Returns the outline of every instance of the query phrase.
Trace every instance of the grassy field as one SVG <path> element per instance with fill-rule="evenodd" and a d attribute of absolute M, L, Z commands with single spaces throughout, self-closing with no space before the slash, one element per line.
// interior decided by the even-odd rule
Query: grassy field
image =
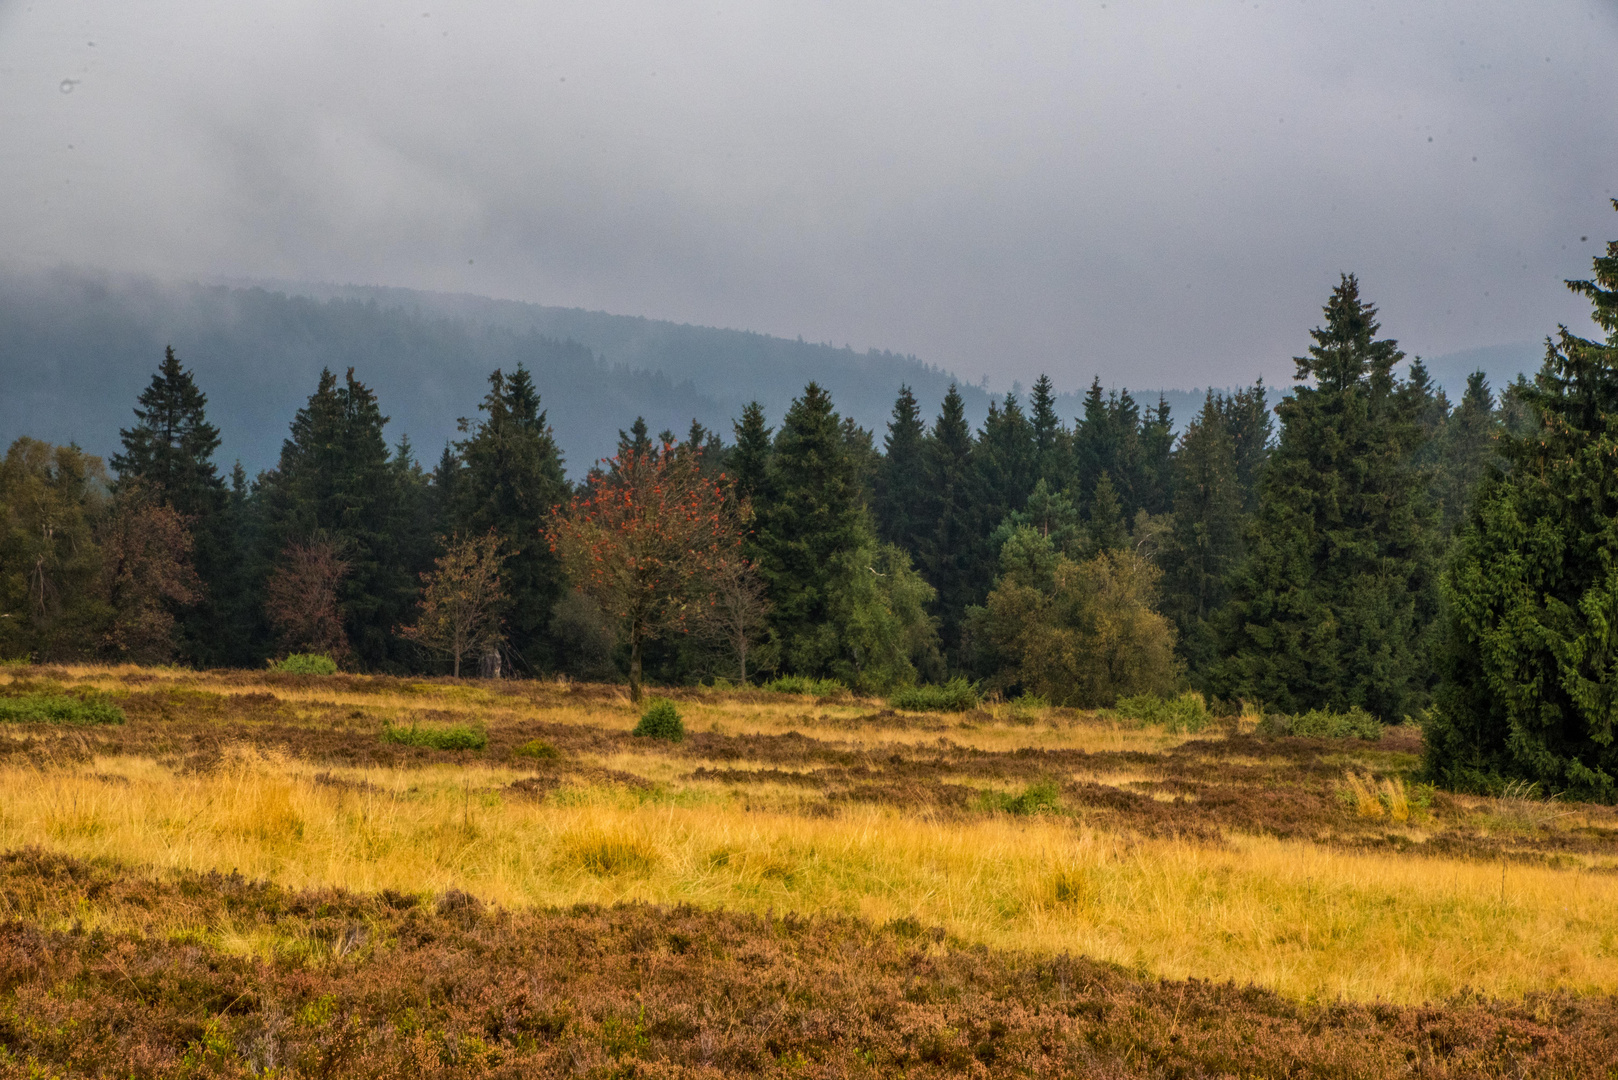
<path fill-rule="evenodd" d="M 631 737 L 638 715 L 617 687 L 545 682 L 489 683 L 95 668 L 1 668 L 0 700 L 114 702 L 128 718 L 121 724 L 20 721 L 0 724 L 0 918 L 8 919 L 0 975 L 0 1075 L 303 1074 L 342 1043 L 342 1075 L 547 1073 L 1084 1071 L 1110 1075 L 1295 1075 L 1289 1060 L 1321 1075 L 1605 1075 L 1594 1063 L 1618 1060 L 1618 815 L 1607 807 L 1455 796 L 1411 784 L 1420 736 L 1395 728 L 1379 742 L 1256 738 L 1240 720 L 1190 736 L 1064 710 L 912 714 L 854 698 L 697 691 L 675 692 L 689 734 L 679 744 Z M 453 941 L 496 958 L 434 999 L 422 979 Z M 549 1019 L 514 1028 L 488 1011 L 508 998 Z M 693 999 L 680 979 L 709 986 Z"/>

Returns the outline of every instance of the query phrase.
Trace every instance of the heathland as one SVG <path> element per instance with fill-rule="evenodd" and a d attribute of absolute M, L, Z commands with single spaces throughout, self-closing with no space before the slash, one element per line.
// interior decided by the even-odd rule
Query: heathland
<path fill-rule="evenodd" d="M 1513 790 L 1485 798 L 1417 784 L 1421 734 L 1395 726 L 1374 740 L 1279 737 L 1236 715 L 1190 731 L 1028 701 L 955 713 L 911 712 L 842 691 L 818 697 L 747 688 L 666 690 L 685 722 L 679 742 L 632 735 L 641 713 L 621 687 L 564 680 L 467 681 L 122 667 L 0 668 L 0 812 L 0 1075 L 453 1075 L 900 1074 L 1592 1076 L 1618 1061 L 1617 811 Z M 48 702 L 77 702 L 50 723 Z"/>

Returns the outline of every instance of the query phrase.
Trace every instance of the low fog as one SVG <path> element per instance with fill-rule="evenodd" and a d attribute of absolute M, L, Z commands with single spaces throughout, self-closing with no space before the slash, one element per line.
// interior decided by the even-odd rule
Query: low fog
<path fill-rule="evenodd" d="M 1284 385 L 1339 271 L 1357 271 L 1392 335 L 1425 356 L 1537 340 L 1562 321 L 1585 330 L 1588 306 L 1562 287 L 1618 229 L 1608 198 L 1617 191 L 1618 14 L 1594 0 L 1459 3 L 1153 2 L 986 4 L 577 3 L 513 4 L 45 2 L 0 4 L 0 259 L 21 270 L 71 265 L 178 278 L 270 278 L 459 291 L 903 351 L 1000 388 L 1049 370 L 1064 390 L 1101 378 L 1134 386 L 1229 385 L 1261 374 Z"/>

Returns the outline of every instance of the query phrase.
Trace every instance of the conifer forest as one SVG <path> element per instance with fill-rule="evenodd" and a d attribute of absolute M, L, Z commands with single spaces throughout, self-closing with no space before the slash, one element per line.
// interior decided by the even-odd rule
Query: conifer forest
<path fill-rule="evenodd" d="M 560 408 L 524 367 L 489 373 L 486 396 L 449 446 L 421 449 L 388 430 L 387 408 L 357 370 L 325 371 L 289 424 L 277 465 L 252 477 L 220 460 L 206 392 L 172 348 L 162 357 L 107 462 L 69 446 L 17 438 L 0 467 L 0 656 L 40 663 L 103 662 L 251 669 L 316 656 L 347 672 L 624 681 L 636 701 L 647 686 L 836 685 L 862 695 L 928 694 L 1089 709 L 1195 694 L 1214 712 L 1255 712 L 1284 727 L 1312 716 L 1421 727 L 1427 777 L 1448 788 L 1486 792 L 1517 781 L 1584 799 L 1618 801 L 1618 576 L 1611 416 L 1618 413 L 1618 245 L 1609 245 L 1589 280 L 1569 284 L 1589 299 L 1605 342 L 1558 333 L 1538 374 L 1496 387 L 1478 372 L 1453 402 L 1400 347 L 1353 275 L 1333 287 L 1278 406 L 1263 383 L 1209 395 L 1178 427 L 1166 404 L 1091 383 L 1079 416 L 1060 415 L 1050 379 L 996 400 L 974 431 L 955 388 L 935 403 L 899 386 L 885 431 L 860 428 L 813 382 L 777 417 L 753 403 L 725 430 L 659 431 L 629 416 L 614 454 L 571 483 L 546 414 Z"/>

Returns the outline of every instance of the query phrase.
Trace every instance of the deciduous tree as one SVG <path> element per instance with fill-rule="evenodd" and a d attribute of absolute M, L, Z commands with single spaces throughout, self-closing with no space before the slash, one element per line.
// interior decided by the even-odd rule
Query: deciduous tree
<path fill-rule="evenodd" d="M 284 652 L 323 653 L 340 662 L 350 651 L 339 596 L 341 585 L 350 572 L 350 564 L 339 555 L 337 543 L 326 537 L 315 537 L 288 544 L 266 586 L 266 613 Z"/>
<path fill-rule="evenodd" d="M 503 639 L 502 613 L 509 600 L 500 575 L 507 556 L 501 551 L 503 540 L 493 530 L 479 537 L 452 536 L 444 542 L 445 553 L 436 560 L 434 571 L 422 573 L 423 593 L 415 623 L 400 630 L 401 636 L 428 650 L 451 659 L 453 676 L 459 678 L 463 656 L 481 654 L 499 646 Z"/>

